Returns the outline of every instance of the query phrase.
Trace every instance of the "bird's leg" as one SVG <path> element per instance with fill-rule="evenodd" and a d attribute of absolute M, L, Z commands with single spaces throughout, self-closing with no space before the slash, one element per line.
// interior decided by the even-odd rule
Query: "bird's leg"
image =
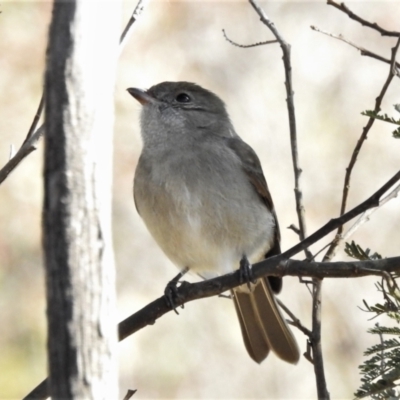
<path fill-rule="evenodd" d="M 245 283 L 247 284 L 249 289 L 251 290 L 251 283 L 255 284 L 257 282 L 256 281 L 253 276 L 252 271 L 252 267 L 246 256 L 247 255 L 243 255 L 241 260 L 240 261 L 240 269 L 239 267 L 240 275 L 240 279 L 241 283 Z"/>
<path fill-rule="evenodd" d="M 178 284 L 180 279 L 189 271 L 189 267 L 185 267 L 181 272 L 170 281 L 168 282 L 164 291 L 164 296 L 165 294 L 166 301 L 169 307 L 174 310 L 176 314 L 179 314 L 177 310 L 176 311 L 176 307 L 174 299 L 178 299 L 177 286 Z M 183 304 L 182 307 L 183 309 Z"/>

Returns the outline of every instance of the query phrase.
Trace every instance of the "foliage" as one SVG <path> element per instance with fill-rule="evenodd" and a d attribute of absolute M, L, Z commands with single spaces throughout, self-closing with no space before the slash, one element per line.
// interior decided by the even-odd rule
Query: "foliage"
<path fill-rule="evenodd" d="M 361 114 L 369 117 L 372 118 L 384 121 L 389 123 L 394 124 L 399 126 L 399 128 L 396 128 L 393 132 L 393 137 L 398 139 L 400 138 L 400 119 L 397 119 L 390 117 L 386 114 L 380 114 L 377 112 L 371 110 L 367 110 L 361 113 Z M 400 104 L 395 104 L 394 107 L 396 111 L 400 112 Z"/>
<path fill-rule="evenodd" d="M 396 387 L 400 385 L 400 327 L 396 326 L 400 323 L 400 292 L 395 281 L 389 284 L 383 281 L 375 283 L 377 290 L 383 294 L 383 302 L 370 306 L 364 299 L 363 301 L 366 311 L 374 314 L 373 318 L 385 315 L 394 321 L 394 326 L 386 327 L 376 323 L 374 327 L 368 330 L 368 333 L 377 335 L 380 342 L 370 347 L 364 352 L 364 356 L 369 357 L 359 367 L 361 375 L 361 387 L 354 393 L 355 397 L 359 399 L 369 397 L 374 400 L 400 400 L 400 394 Z M 374 260 L 383 258 L 377 253 L 371 254 L 370 249 L 363 250 L 361 246 L 352 241 L 351 244 L 346 243 L 345 252 L 351 257 L 360 260 Z"/>
<path fill-rule="evenodd" d="M 381 255 L 375 252 L 374 254 L 370 255 L 370 249 L 368 248 L 364 250 L 357 244 L 353 241 L 350 244 L 346 242 L 344 252 L 348 255 L 353 258 L 361 261 L 368 260 L 375 260 L 382 259 Z"/>

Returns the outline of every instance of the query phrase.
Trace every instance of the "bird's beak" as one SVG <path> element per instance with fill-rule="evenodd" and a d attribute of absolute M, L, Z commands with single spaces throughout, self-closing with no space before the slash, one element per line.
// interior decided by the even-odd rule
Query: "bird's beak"
<path fill-rule="evenodd" d="M 135 88 L 128 88 L 127 91 L 139 102 L 143 105 L 145 105 L 149 103 L 153 103 L 156 102 L 156 99 L 145 91 L 141 89 Z"/>

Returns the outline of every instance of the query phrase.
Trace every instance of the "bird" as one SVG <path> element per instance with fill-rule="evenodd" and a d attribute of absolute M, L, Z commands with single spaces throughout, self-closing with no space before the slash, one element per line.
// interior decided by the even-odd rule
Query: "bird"
<path fill-rule="evenodd" d="M 213 277 L 234 271 L 243 263 L 249 266 L 268 257 L 280 254 L 280 235 L 277 217 L 260 161 L 254 150 L 236 133 L 223 101 L 214 93 L 194 83 L 182 81 L 158 83 L 147 90 L 131 87 L 126 90 L 142 105 L 140 123 L 143 146 L 134 177 L 134 199 L 136 208 L 150 233 L 168 258 L 181 270 L 187 269 L 205 278 Z M 261 363 L 271 351 L 286 362 L 296 364 L 299 359 L 299 350 L 296 340 L 275 299 L 282 286 L 282 278 L 270 276 L 242 285 L 232 290 L 232 296 L 245 347 L 250 357 L 257 363 Z"/>

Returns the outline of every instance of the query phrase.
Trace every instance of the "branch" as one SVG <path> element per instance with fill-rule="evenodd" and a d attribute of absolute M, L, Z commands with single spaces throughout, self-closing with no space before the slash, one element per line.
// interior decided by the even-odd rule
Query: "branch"
<path fill-rule="evenodd" d="M 259 16 L 261 21 L 269 28 L 281 46 L 283 54 L 283 59 L 285 74 L 285 85 L 287 97 L 287 103 L 289 118 L 289 123 L 291 143 L 292 158 L 294 171 L 296 208 L 298 216 L 299 226 L 299 234 L 300 240 L 303 240 L 306 236 L 305 211 L 301 186 L 301 175 L 302 171 L 300 167 L 299 161 L 297 141 L 297 134 L 295 112 L 294 102 L 293 98 L 294 94 L 293 88 L 291 71 L 292 71 L 290 55 L 291 46 L 283 38 L 274 24 L 265 13 L 255 0 L 248 0 Z M 305 249 L 306 257 L 310 260 L 312 257 L 311 252 L 307 249 Z"/>
<path fill-rule="evenodd" d="M 43 125 L 37 129 L 35 133 L 31 134 L 31 136 L 27 136 L 20 148 L 17 152 L 5 165 L 0 171 L 0 185 L 23 159 L 37 148 L 37 143 L 40 138 L 44 132 L 44 125 Z"/>
<path fill-rule="evenodd" d="M 368 199 L 341 217 L 331 220 L 312 235 L 295 246 L 280 255 L 269 258 L 253 265 L 252 272 L 255 279 L 266 275 L 283 276 L 313 277 L 318 279 L 327 278 L 361 277 L 371 275 L 380 275 L 391 272 L 400 271 L 400 257 L 370 261 L 340 262 L 313 262 L 293 260 L 288 259 L 325 236 L 342 224 L 362 213 L 366 210 L 379 204 L 380 197 L 400 179 L 400 171 Z M 184 281 L 177 290 L 175 305 L 180 306 L 190 301 L 202 298 L 214 296 L 238 286 L 242 283 L 240 271 L 238 271 L 216 278 L 192 284 Z M 157 319 L 172 310 L 165 300 L 165 296 L 162 296 L 118 324 L 119 341 L 121 341 L 148 325 L 154 324 Z M 44 380 L 23 399 L 46 399 L 48 395 L 47 380 Z"/>
<path fill-rule="evenodd" d="M 147 0 L 139 0 L 130 18 L 121 35 L 120 40 L 120 47 L 121 51 L 122 49 L 125 45 L 129 36 L 132 27 L 135 22 L 141 15 L 144 9 L 146 4 L 145 4 Z"/>
<path fill-rule="evenodd" d="M 17 153 L 15 155 L 11 155 L 9 160 L 6 164 L 0 171 L 0 185 L 8 176 L 23 159 L 37 148 L 36 145 L 38 141 L 43 134 L 44 130 L 43 124 L 39 129 L 35 130 L 39 121 L 44 105 L 44 98 L 43 93 L 40 102 L 30 128 L 25 139 Z"/>
<path fill-rule="evenodd" d="M 387 195 L 381 200 L 380 200 L 379 204 L 376 208 L 370 209 L 364 212 L 357 220 L 347 231 L 343 236 L 343 241 L 347 240 L 359 227 L 369 220 L 369 217 L 380 208 L 389 201 L 397 197 L 397 196 L 400 191 L 400 185 L 398 185 Z"/>
<path fill-rule="evenodd" d="M 277 302 L 282 309 L 283 309 L 286 314 L 288 314 L 291 319 L 291 320 L 286 321 L 291 325 L 297 327 L 303 334 L 310 338 L 311 338 L 312 334 L 312 333 L 308 328 L 304 327 L 299 319 L 292 313 L 290 309 L 286 307 L 284 303 L 278 298 L 276 298 Z"/>
<path fill-rule="evenodd" d="M 279 42 L 276 40 L 272 40 L 268 41 L 258 42 L 253 44 L 247 45 L 242 45 L 235 42 L 230 39 L 226 34 L 225 30 L 224 29 L 222 30 L 224 38 L 231 44 L 237 47 L 244 48 L 249 48 L 256 47 L 269 44 L 275 43 Z"/>
<path fill-rule="evenodd" d="M 21 147 L 15 155 L 6 164 L 0 171 L 0 185 L 19 164 L 22 160 L 37 148 L 36 145 L 38 141 L 44 132 L 43 126 L 38 129 L 34 134 L 37 125 L 44 107 L 44 98 L 43 93 L 36 113 L 27 135 Z M 134 23 L 140 16 L 144 9 L 146 0 L 139 0 L 127 24 L 120 37 L 120 50 L 122 50 L 126 43 L 129 36 L 129 34 Z M 33 134 L 35 136 L 35 140 L 29 140 Z"/>
<path fill-rule="evenodd" d="M 255 278 L 260 278 L 264 276 L 276 276 L 283 277 L 288 276 L 322 278 L 357 278 L 374 275 L 379 276 L 400 271 L 400 256 L 396 257 L 372 261 L 326 262 L 313 262 L 288 259 L 280 255 L 264 260 L 260 263 L 254 264 L 252 270 Z M 214 296 L 234 288 L 242 284 L 239 270 L 235 272 L 205 281 L 194 283 L 183 282 L 177 290 L 175 305 L 180 306 L 191 301 Z M 162 296 L 119 323 L 118 329 L 120 341 L 148 325 L 154 324 L 158 318 L 172 310 L 165 300 L 165 296 Z"/>
<path fill-rule="evenodd" d="M 311 29 L 315 31 L 323 34 L 333 38 L 344 42 L 348 44 L 359 51 L 362 56 L 367 56 L 376 59 L 385 63 L 390 64 L 392 63 L 392 60 L 383 57 L 369 50 L 359 46 L 343 37 L 341 34 L 337 35 L 324 31 L 315 26 L 310 26 Z M 396 62 L 395 64 L 398 69 L 400 67 L 400 63 Z"/>
<path fill-rule="evenodd" d="M 37 111 L 35 115 L 30 128 L 27 135 L 25 140 L 24 143 L 33 135 L 35 131 L 44 107 L 44 94 L 42 94 Z"/>
<path fill-rule="evenodd" d="M 353 12 L 343 3 L 337 3 L 333 0 L 327 0 L 327 4 L 333 6 L 346 14 L 352 19 L 358 22 L 362 25 L 368 27 L 377 31 L 383 36 L 400 37 L 400 32 L 393 31 L 389 31 L 385 29 L 380 27 L 377 23 L 372 23 L 358 16 Z"/>
<path fill-rule="evenodd" d="M 314 276 L 313 283 L 314 281 L 312 299 L 313 299 L 312 318 L 312 332 L 311 341 L 314 371 L 316 376 L 316 381 L 318 397 L 319 400 L 330 400 L 330 395 L 328 391 L 324 370 L 324 365 L 322 353 L 321 332 L 322 318 L 321 320 L 322 308 L 321 300 L 322 298 L 322 279 L 316 279 Z M 327 263 L 331 265 L 333 263 Z"/>
<path fill-rule="evenodd" d="M 346 170 L 340 214 L 341 216 L 345 213 L 350 185 L 351 174 L 359 153 L 364 142 L 367 138 L 367 136 L 376 118 L 370 117 L 367 124 L 363 129 L 362 133 L 354 149 L 348 166 Z M 376 98 L 375 103 L 374 112 L 378 114 L 384 96 L 394 76 L 394 65 L 399 47 L 400 43 L 400 35 L 396 44 L 392 49 L 391 63 L 389 73 L 378 97 Z M 323 260 L 326 261 L 332 259 L 335 253 L 335 250 L 342 240 L 343 225 L 338 228 L 337 234 Z"/>

